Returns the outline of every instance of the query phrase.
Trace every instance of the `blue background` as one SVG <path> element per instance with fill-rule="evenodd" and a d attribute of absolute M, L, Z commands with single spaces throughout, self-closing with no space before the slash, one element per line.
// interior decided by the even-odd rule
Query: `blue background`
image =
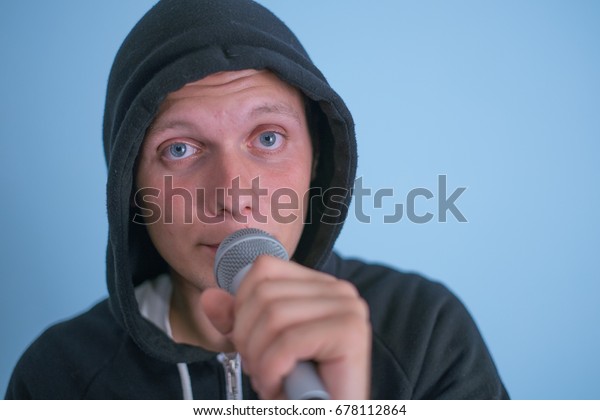
<path fill-rule="evenodd" d="M 598 185 L 600 148 L 600 1 L 349 1 L 339 2 L 315 0 L 299 2 L 262 0 L 292 28 L 353 113 L 356 122 L 360 159 L 358 171 L 366 188 L 394 188 L 394 197 L 385 198 L 383 210 L 364 202 L 372 223 L 361 223 L 352 214 L 337 245 L 340 253 L 419 272 L 444 282 L 464 301 L 481 329 L 511 396 L 518 399 L 600 399 L 600 280 L 598 270 L 600 189 Z M 0 243 L 0 393 L 5 389 L 12 368 L 27 345 L 50 324 L 84 310 L 106 295 L 104 262 L 107 231 L 105 212 L 105 166 L 102 153 L 101 124 L 106 83 L 113 56 L 127 32 L 152 4 L 151 0 L 86 2 L 72 0 L 4 2 L 0 3 L 0 172 L 2 239 Z M 406 195 L 412 188 L 426 187 L 437 195 L 437 175 L 447 174 L 448 194 L 458 187 L 468 188 L 455 203 L 469 222 L 460 224 L 450 213 L 446 223 L 438 222 L 436 200 L 417 199 L 416 213 L 432 212 L 436 217 L 431 223 L 415 224 L 405 218 L 394 224 L 383 224 L 383 216 L 393 212 L 395 203 L 406 203 Z"/>

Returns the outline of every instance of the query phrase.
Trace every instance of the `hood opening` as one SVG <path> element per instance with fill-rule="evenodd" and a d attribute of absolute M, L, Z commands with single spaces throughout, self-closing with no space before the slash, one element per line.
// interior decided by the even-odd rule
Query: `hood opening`
<path fill-rule="evenodd" d="M 213 354 L 192 346 L 176 344 L 139 315 L 133 287 L 168 270 L 168 266 L 152 244 L 144 225 L 132 222 L 136 209 L 130 204 L 135 187 L 134 178 L 135 162 L 146 131 L 165 96 L 188 83 L 217 72 L 254 68 L 270 70 L 282 80 L 299 89 L 307 99 L 311 137 L 317 143 L 318 159 L 316 173 L 311 185 L 311 192 L 321 195 L 311 200 L 308 217 L 311 223 L 306 224 L 294 257 L 300 263 L 316 269 L 322 268 L 329 256 L 347 214 L 356 167 L 356 150 L 353 121 L 346 106 L 312 62 L 295 36 L 282 22 L 262 6 L 247 0 L 198 1 L 194 0 L 163 0 L 150 10 L 131 31 L 118 52 L 109 78 L 104 119 L 104 145 L 108 166 L 107 205 L 109 224 L 109 242 L 107 250 L 107 280 L 112 310 L 116 318 L 141 348 L 152 356 L 171 362 L 191 362 L 205 359 Z"/>

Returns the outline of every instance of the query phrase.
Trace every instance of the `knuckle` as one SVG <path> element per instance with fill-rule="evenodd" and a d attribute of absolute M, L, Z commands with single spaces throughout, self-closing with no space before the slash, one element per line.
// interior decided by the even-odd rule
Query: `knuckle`
<path fill-rule="evenodd" d="M 348 316 L 348 322 L 351 327 L 347 328 L 347 332 L 351 341 L 356 343 L 363 342 L 369 342 L 371 335 L 371 327 L 369 322 L 364 317 L 357 313 L 353 313 Z"/>
<path fill-rule="evenodd" d="M 352 333 L 354 332 L 360 335 L 362 335 L 371 328 L 370 323 L 369 308 L 367 303 L 361 298 L 356 299 L 348 299 L 348 300 L 345 306 L 345 314 L 343 315 L 347 324 L 347 330 Z"/>
<path fill-rule="evenodd" d="M 254 260 L 253 265 L 253 269 L 255 270 L 259 270 L 264 269 L 264 266 L 267 265 L 266 261 L 268 260 L 266 256 L 264 255 L 260 255 Z"/>
<path fill-rule="evenodd" d="M 252 291 L 252 294 L 256 304 L 263 306 L 268 306 L 273 298 L 273 294 L 271 286 L 272 279 L 268 278 L 257 284 L 256 284 Z"/>
<path fill-rule="evenodd" d="M 323 279 L 327 281 L 336 283 L 340 281 L 341 280 L 331 274 L 325 273 L 320 273 Z"/>
<path fill-rule="evenodd" d="M 269 331 L 273 331 L 277 330 L 280 326 L 281 322 L 280 309 L 277 303 L 274 302 L 269 305 L 264 307 L 261 311 L 262 323 L 263 327 Z"/>
<path fill-rule="evenodd" d="M 370 318 L 370 310 L 369 306 L 365 300 L 361 298 L 360 298 L 356 300 L 357 307 L 357 311 L 361 317 L 363 319 L 368 321 Z"/>
<path fill-rule="evenodd" d="M 345 280 L 339 280 L 335 282 L 335 286 L 334 286 L 339 294 L 343 296 L 346 296 L 355 298 L 359 298 L 359 294 L 357 288 L 351 283 Z"/>
<path fill-rule="evenodd" d="M 262 273 L 267 274 L 271 273 L 275 264 L 276 264 L 277 258 L 269 255 L 259 255 L 255 260 L 253 264 L 253 270 L 258 271 Z"/>

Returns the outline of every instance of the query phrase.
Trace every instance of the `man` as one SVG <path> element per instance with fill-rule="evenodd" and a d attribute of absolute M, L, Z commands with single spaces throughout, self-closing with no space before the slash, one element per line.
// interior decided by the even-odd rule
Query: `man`
<path fill-rule="evenodd" d="M 286 398 L 282 381 L 300 360 L 313 360 L 327 391 L 335 399 L 395 398 L 503 398 L 507 396 L 483 341 L 466 310 L 443 286 L 379 266 L 343 260 L 331 252 L 347 212 L 357 164 L 352 116 L 287 27 L 263 7 L 245 0 L 210 1 L 164 0 L 147 13 L 124 41 L 112 68 L 106 100 L 104 139 L 108 168 L 109 244 L 107 254 L 107 279 L 110 297 L 85 314 L 47 330 L 26 352 L 15 369 L 7 393 L 7 398 Z M 217 288 L 213 272 L 216 248 L 230 233 L 245 227 L 261 228 L 278 239 L 292 257 L 290 262 L 261 256 L 250 269 L 235 297 Z"/>

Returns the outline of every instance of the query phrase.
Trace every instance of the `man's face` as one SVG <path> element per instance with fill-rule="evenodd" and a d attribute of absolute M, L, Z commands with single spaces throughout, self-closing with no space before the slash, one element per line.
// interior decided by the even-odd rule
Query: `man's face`
<path fill-rule="evenodd" d="M 197 288 L 214 286 L 213 264 L 217 247 L 227 235 L 242 228 L 253 227 L 265 230 L 280 240 L 290 255 L 294 252 L 302 232 L 307 207 L 312 165 L 312 147 L 301 94 L 268 71 L 243 70 L 213 74 L 168 95 L 147 132 L 140 153 L 136 176 L 136 186 L 144 193 L 136 195 L 136 203 L 146 209 L 147 228 L 154 245 L 173 270 L 173 274 Z"/>

